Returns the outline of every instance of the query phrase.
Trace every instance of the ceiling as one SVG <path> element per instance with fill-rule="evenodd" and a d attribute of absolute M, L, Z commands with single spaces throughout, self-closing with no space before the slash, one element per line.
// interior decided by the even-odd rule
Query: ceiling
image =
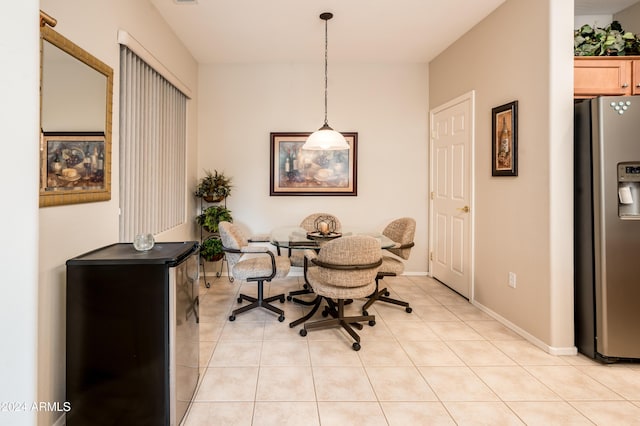
<path fill-rule="evenodd" d="M 382 62 L 427 63 L 504 2 L 504 0 L 333 0 L 313 1 L 309 0 L 150 0 L 199 63 L 288 63 L 321 62 L 324 58 L 324 22 L 318 18 L 321 12 L 331 12 L 335 15 L 328 23 L 329 51 L 330 61 L 347 62 Z M 629 6 L 639 0 L 575 0 L 576 14 L 612 14 Z"/>

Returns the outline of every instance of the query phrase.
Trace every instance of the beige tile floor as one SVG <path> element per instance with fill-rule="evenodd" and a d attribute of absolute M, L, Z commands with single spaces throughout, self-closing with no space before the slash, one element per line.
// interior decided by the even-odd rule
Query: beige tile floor
<path fill-rule="evenodd" d="M 225 277 L 211 280 L 211 288 L 201 287 L 201 345 L 200 354 L 201 376 L 193 404 L 183 423 L 187 426 L 209 425 L 514 425 L 640 425 L 640 364 L 602 365 L 583 356 L 552 356 L 529 343 L 438 282 L 427 277 L 386 277 L 382 282 L 391 290 L 392 296 L 410 301 L 414 313 L 408 314 L 402 308 L 382 303 L 375 303 L 368 311 L 376 316 L 376 326 L 364 325 L 360 352 L 353 351 L 347 334 L 337 329 L 310 331 L 306 337 L 299 336 L 299 327 L 292 329 L 287 324 L 300 317 L 308 309 L 290 302 L 282 304 L 287 319 L 281 324 L 275 315 L 261 309 L 238 315 L 235 322 L 228 321 L 229 311 L 237 306 L 237 292 L 255 294 L 255 284 L 237 282 L 230 284 Z M 265 287 L 265 294 L 277 294 L 300 288 L 303 278 L 294 276 L 272 282 Z M 356 301 L 348 310 L 357 310 L 363 301 Z"/>

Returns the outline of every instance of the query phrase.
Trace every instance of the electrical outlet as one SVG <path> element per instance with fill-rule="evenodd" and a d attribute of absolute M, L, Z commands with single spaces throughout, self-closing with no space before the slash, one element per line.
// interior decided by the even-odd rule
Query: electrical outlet
<path fill-rule="evenodd" d="M 509 276 L 508 283 L 509 287 L 516 288 L 516 274 L 512 272 L 509 272 Z"/>

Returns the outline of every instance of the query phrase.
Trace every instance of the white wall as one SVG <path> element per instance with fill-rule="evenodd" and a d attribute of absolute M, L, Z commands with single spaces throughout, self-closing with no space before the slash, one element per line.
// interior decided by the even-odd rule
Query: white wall
<path fill-rule="evenodd" d="M 572 41 L 573 9 L 552 0 L 507 0 L 504 4 L 430 63 L 430 106 L 435 107 L 470 90 L 476 89 L 475 240 L 475 301 L 543 347 L 559 353 L 575 351 L 573 345 L 572 154 Z M 518 177 L 491 177 L 491 109 L 514 100 L 518 100 Z M 517 289 L 507 287 L 509 271 L 517 274 Z M 510 37 L 506 34 L 534 34 L 538 37 Z"/>
<path fill-rule="evenodd" d="M 0 281 L 0 330 L 3 348 L 0 352 L 0 402 L 5 403 L 15 402 L 28 404 L 29 411 L 32 402 L 37 400 L 36 364 L 37 344 L 37 277 L 38 257 L 36 249 L 38 238 L 38 128 L 39 124 L 38 65 L 38 2 L 34 0 L 24 0 L 12 4 L 8 11 L 5 5 L 0 20 L 0 54 L 6 66 L 0 67 L 0 123 L 3 133 L 3 139 L 0 145 L 10 158 L 0 169 L 0 185 L 6 205 L 1 214 L 0 231 L 2 242 L 0 246 L 0 267 L 2 274 Z M 0 413 L 0 425 L 35 425 L 36 413 L 31 411 L 6 412 L 5 405 Z"/>
<path fill-rule="evenodd" d="M 203 169 L 217 169 L 233 177 L 233 194 L 226 200 L 235 220 L 249 233 L 264 233 L 277 226 L 297 224 L 309 213 L 320 211 L 336 214 L 344 226 L 381 230 L 389 221 L 402 216 L 411 216 L 417 220 L 416 244 L 405 270 L 411 273 L 427 272 L 427 173 L 428 73 L 426 64 L 400 65 L 362 64 L 356 66 L 329 62 L 328 122 L 336 131 L 358 131 L 358 196 L 269 196 L 269 172 L 270 132 L 314 131 L 322 125 L 324 117 L 324 89 L 323 64 L 261 64 L 205 65 L 200 67 L 199 142 L 198 172 L 203 176 Z"/>
<path fill-rule="evenodd" d="M 38 397 L 42 401 L 65 401 L 65 260 L 90 250 L 118 241 L 119 153 L 119 46 L 116 39 L 118 29 L 126 30 L 197 95 L 197 88 L 197 64 L 148 1 L 114 0 L 40 0 L 40 8 L 58 20 L 55 30 L 74 42 L 114 69 L 112 184 L 112 199 L 105 202 L 49 207 L 38 210 L 40 231 L 39 246 L 40 259 L 39 263 Z M 195 185 L 197 172 L 196 157 L 197 96 L 188 103 L 188 185 Z M 155 237 L 160 241 L 194 239 L 194 227 L 189 219 L 185 224 Z M 38 423 L 42 425 L 51 425 L 60 413 L 40 413 Z M 190 196 L 187 200 L 188 218 L 195 214 L 195 203 Z"/>

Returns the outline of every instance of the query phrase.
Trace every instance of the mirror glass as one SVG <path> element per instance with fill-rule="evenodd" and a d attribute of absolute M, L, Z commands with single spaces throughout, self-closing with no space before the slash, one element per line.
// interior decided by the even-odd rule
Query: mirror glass
<path fill-rule="evenodd" d="M 47 206 L 109 200 L 110 195 L 112 90 L 113 86 L 113 70 L 105 64 L 49 27 L 43 26 L 41 30 L 41 134 L 40 207 Z"/>
<path fill-rule="evenodd" d="M 42 58 L 43 68 L 41 89 L 42 93 L 42 104 L 41 127 L 44 132 L 104 132 L 105 128 L 106 100 L 106 86 L 107 80 L 105 76 L 44 39 L 42 46 Z"/>

